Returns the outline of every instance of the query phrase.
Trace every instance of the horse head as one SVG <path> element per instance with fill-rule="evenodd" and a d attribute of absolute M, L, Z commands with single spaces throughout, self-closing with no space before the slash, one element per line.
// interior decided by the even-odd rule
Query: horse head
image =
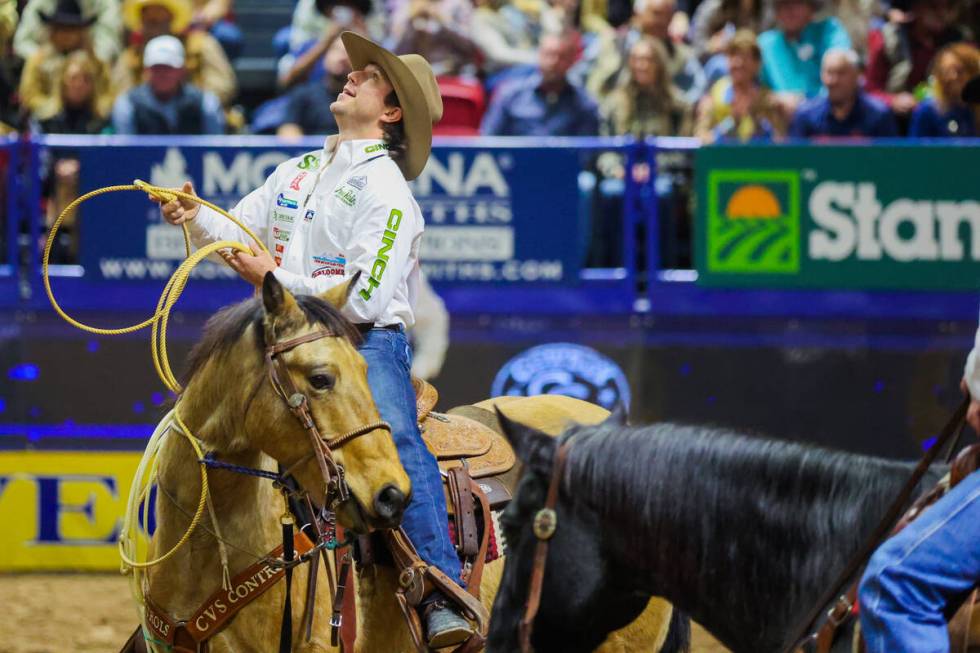
<path fill-rule="evenodd" d="M 529 625 L 534 624 L 529 639 L 535 651 L 592 651 L 600 645 L 608 632 L 626 625 L 642 611 L 648 599 L 620 591 L 611 581 L 611 569 L 603 552 L 604 538 L 597 514 L 583 497 L 576 497 L 573 484 L 576 428 L 569 430 L 559 439 L 510 420 L 498 410 L 498 417 L 504 432 L 524 466 L 524 474 L 510 503 L 500 518 L 506 542 L 506 565 L 493 608 L 487 651 L 506 652 L 522 650 L 521 638 L 532 581 L 539 540 L 535 522 L 544 507 L 560 446 L 568 447 L 569 460 L 560 474 L 555 512 L 557 518 L 553 532 L 547 540 L 539 608 Z M 618 412 L 608 419 L 620 422 L 624 417 Z"/>
<path fill-rule="evenodd" d="M 213 387 L 217 378 L 223 379 L 222 398 L 210 389 L 211 406 L 219 405 L 205 425 L 224 417 L 229 421 L 218 429 L 235 433 L 222 443 L 223 451 L 260 451 L 273 458 L 294 477 L 318 507 L 341 490 L 348 498 L 334 506 L 341 525 L 359 532 L 398 525 L 410 494 L 410 482 L 402 467 L 387 425 L 382 423 L 367 382 L 366 364 L 357 349 L 361 335 L 340 313 L 357 278 L 318 297 L 291 295 L 269 272 L 263 281 L 261 304 L 253 300 L 231 310 L 228 317 L 215 316 L 207 331 L 225 331 L 225 335 L 206 335 L 197 358 L 207 359 L 197 367 L 212 367 L 212 374 L 203 374 Z M 208 340 L 252 340 L 248 353 L 239 353 L 237 363 L 219 355 L 221 344 L 208 348 Z M 201 390 L 196 374 L 187 391 Z M 336 443 L 332 449 L 325 445 L 332 440 Z"/>

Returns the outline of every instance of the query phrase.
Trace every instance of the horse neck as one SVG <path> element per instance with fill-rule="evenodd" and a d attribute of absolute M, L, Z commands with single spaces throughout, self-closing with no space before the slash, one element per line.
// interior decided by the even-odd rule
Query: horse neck
<path fill-rule="evenodd" d="M 210 501 L 189 541 L 167 560 L 151 570 L 149 577 L 151 598 L 162 607 L 181 617 L 194 610 L 223 583 L 219 541 L 213 532 L 215 522 L 226 547 L 229 572 L 232 577 L 275 547 L 281 539 L 279 517 L 283 511 L 283 501 L 268 480 L 219 469 L 208 471 Z M 277 467 L 271 458 L 252 448 L 241 448 L 243 407 L 241 385 L 226 379 L 262 379 L 261 373 L 241 369 L 231 373 L 219 369 L 228 359 L 217 359 L 209 362 L 197 372 L 179 399 L 176 409 L 193 436 L 198 439 L 204 452 L 213 452 L 221 462 L 274 471 Z M 153 551 L 157 556 L 170 550 L 187 530 L 201 497 L 200 466 L 196 452 L 185 438 L 172 431 L 159 454 L 159 487 L 156 505 L 157 528 L 154 534 Z M 229 359 L 241 359 L 231 351 Z"/>
<path fill-rule="evenodd" d="M 768 445 L 747 438 L 711 443 L 718 436 L 688 427 L 665 426 L 635 430 L 642 440 L 618 441 L 608 452 L 644 451 L 632 458 L 635 469 L 624 473 L 621 463 L 575 465 L 571 482 L 587 496 L 595 496 L 596 488 L 603 487 L 607 504 L 596 509 L 608 527 L 603 529 L 605 550 L 614 563 L 615 582 L 666 598 L 706 627 L 734 651 L 764 651 L 777 649 L 786 634 L 867 537 L 909 473 L 908 466 L 875 459 L 775 443 Z"/>

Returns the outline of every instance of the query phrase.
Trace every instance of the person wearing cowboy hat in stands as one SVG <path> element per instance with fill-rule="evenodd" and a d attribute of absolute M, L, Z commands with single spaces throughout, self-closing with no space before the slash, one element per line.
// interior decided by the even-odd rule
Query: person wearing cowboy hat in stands
<path fill-rule="evenodd" d="M 859 587 L 861 627 L 868 653 L 883 653 L 897 651 L 943 653 L 950 651 L 950 632 L 947 628 L 947 621 L 974 589 L 980 587 L 980 472 L 973 471 L 899 533 L 884 542 L 870 559 Z M 972 350 L 967 357 L 961 388 L 971 398 L 965 420 L 980 435 L 980 327 Z M 980 74 L 967 82 L 962 91 L 962 100 L 975 107 L 980 105 Z M 965 650 L 958 641 L 957 650 Z"/>
<path fill-rule="evenodd" d="M 15 54 L 26 61 L 45 44 L 48 43 L 53 20 L 63 28 L 72 28 L 88 32 L 94 53 L 107 65 L 115 59 L 122 48 L 123 30 L 116 0 L 79 0 L 69 5 L 62 0 L 29 0 L 21 13 L 13 44 Z"/>
<path fill-rule="evenodd" d="M 188 80 L 197 87 L 215 94 L 225 107 L 229 106 L 238 91 L 235 74 L 220 43 L 208 32 L 191 27 L 192 9 L 189 0 L 124 0 L 122 7 L 123 19 L 127 28 L 138 38 L 125 49 L 113 68 L 113 76 L 117 94 L 139 85 L 143 80 L 143 49 L 148 42 L 157 36 L 171 35 L 181 39 L 185 52 L 185 65 Z"/>
<path fill-rule="evenodd" d="M 21 76 L 19 91 L 22 106 L 33 115 L 54 101 L 59 92 L 61 73 L 67 56 L 74 51 L 87 50 L 97 62 L 96 86 L 108 88 L 108 72 L 92 50 L 89 29 L 96 21 L 96 17 L 84 14 L 78 0 L 60 0 L 52 13 L 41 13 L 41 21 L 47 26 L 49 37 L 28 59 Z"/>
<path fill-rule="evenodd" d="M 420 175 L 430 155 L 433 124 L 442 117 L 442 100 L 430 64 L 417 54 L 397 56 L 358 34 L 346 31 L 341 36 L 353 67 L 345 87 L 330 105 L 340 133 L 327 139 L 323 149 L 286 161 L 257 189 L 244 198 L 231 212 L 265 241 L 270 254 L 254 246 L 255 255 L 236 254 L 229 263 L 247 281 L 259 287 L 268 272 L 294 294 L 320 294 L 359 275 L 343 311 L 365 334 L 361 352 L 367 362 L 368 380 L 381 417 L 389 422 L 402 464 L 412 481 L 412 495 L 401 524 L 422 558 L 459 584 L 461 577 L 460 564 L 448 534 L 446 506 L 438 464 L 424 444 L 417 425 L 414 393 L 409 375 L 412 353 L 404 330 L 414 325 L 416 299 L 420 282 L 419 250 L 424 219 L 407 183 Z M 187 224 L 198 247 L 219 240 L 247 241 L 241 229 L 211 210 L 191 202 L 175 200 L 162 205 L 163 217 L 172 224 Z M 453 645 L 470 637 L 471 625 L 451 608 L 440 594 L 425 603 L 424 616 L 429 644 L 433 649 Z M 183 189 L 193 193 L 190 182 Z"/>

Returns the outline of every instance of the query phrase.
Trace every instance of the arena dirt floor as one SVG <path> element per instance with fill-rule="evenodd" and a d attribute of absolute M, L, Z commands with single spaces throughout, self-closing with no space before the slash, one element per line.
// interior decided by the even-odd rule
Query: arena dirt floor
<path fill-rule="evenodd" d="M 136 615 L 130 597 L 128 585 L 123 577 L 114 575 L 88 574 L 57 575 L 53 574 L 0 575 L 0 605 L 4 614 L 0 624 L 0 653 L 116 653 L 135 627 Z M 692 653 L 727 653 L 725 649 L 712 640 L 704 631 L 696 629 Z"/>

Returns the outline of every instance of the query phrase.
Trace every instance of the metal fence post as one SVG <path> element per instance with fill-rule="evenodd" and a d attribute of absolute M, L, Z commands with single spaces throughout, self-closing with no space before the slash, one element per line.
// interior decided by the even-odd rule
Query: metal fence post
<path fill-rule="evenodd" d="M 639 293 L 637 287 L 638 273 L 637 264 L 636 225 L 638 221 L 637 201 L 638 197 L 638 188 L 631 172 L 636 161 L 640 142 L 634 140 L 621 148 L 625 156 L 623 202 L 623 217 L 622 221 L 623 235 L 623 266 L 634 296 L 634 302 Z"/>
<path fill-rule="evenodd" d="M 659 281 L 659 274 L 661 261 L 660 250 L 660 210 L 657 183 L 658 172 L 657 163 L 657 149 L 656 140 L 652 138 L 644 139 L 644 147 L 645 161 L 649 167 L 649 175 L 643 196 L 643 215 L 645 223 L 646 244 L 647 280 L 647 296 L 652 301 L 653 290 Z"/>
<path fill-rule="evenodd" d="M 20 143 L 16 141 L 11 141 L 6 148 L 8 155 L 8 164 L 5 182 L 6 192 L 6 204 L 7 228 L 6 232 L 7 246 L 6 258 L 10 268 L 11 277 L 14 282 L 18 280 L 19 263 L 20 259 L 19 255 L 18 240 L 20 216 L 19 204 L 21 200 L 20 193 L 20 186 L 17 172 L 19 168 Z"/>

